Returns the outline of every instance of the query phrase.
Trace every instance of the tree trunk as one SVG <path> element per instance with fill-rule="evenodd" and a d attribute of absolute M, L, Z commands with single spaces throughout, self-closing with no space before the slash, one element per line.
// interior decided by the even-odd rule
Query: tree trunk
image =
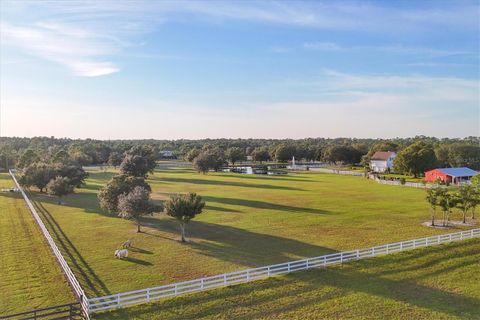
<path fill-rule="evenodd" d="M 185 223 L 183 222 L 180 223 L 181 235 L 181 242 L 185 243 L 186 242 L 185 235 Z"/>
<path fill-rule="evenodd" d="M 466 221 L 467 209 L 465 208 L 463 211 L 463 222 L 465 225 Z"/>
<path fill-rule="evenodd" d="M 432 218 L 431 226 L 435 226 L 435 209 L 432 208 L 431 212 L 432 212 L 431 218 Z"/>
<path fill-rule="evenodd" d="M 141 225 L 139 220 L 136 221 L 137 227 L 137 233 L 140 233 L 141 231 Z"/>
<path fill-rule="evenodd" d="M 475 218 L 475 207 L 472 207 L 471 212 L 471 219 L 474 220 Z"/>

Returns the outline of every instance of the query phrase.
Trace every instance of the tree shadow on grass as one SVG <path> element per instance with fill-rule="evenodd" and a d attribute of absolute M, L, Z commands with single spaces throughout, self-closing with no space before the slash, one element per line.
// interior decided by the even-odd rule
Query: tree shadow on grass
<path fill-rule="evenodd" d="M 125 261 L 141 265 L 146 266 L 152 266 L 154 265 L 150 262 L 146 261 L 136 258 L 130 257 L 128 257 L 120 260 Z"/>
<path fill-rule="evenodd" d="M 127 249 L 133 252 L 144 254 L 153 254 L 153 252 L 151 251 L 136 247 L 132 246 Z"/>
<path fill-rule="evenodd" d="M 214 206 L 207 204 L 206 203 L 205 210 L 209 210 L 225 212 L 241 212 L 241 211 L 234 209 L 226 208 L 224 207 Z"/>
<path fill-rule="evenodd" d="M 224 177 L 233 178 L 237 178 L 251 180 L 255 181 L 256 180 L 264 180 L 272 182 L 277 181 L 282 181 L 303 182 L 313 182 L 310 177 L 301 176 L 297 176 L 293 177 L 290 175 L 273 175 L 251 174 L 242 174 L 238 173 L 236 174 L 226 173 L 222 173 L 221 176 Z"/>
<path fill-rule="evenodd" d="M 192 241 L 183 245 L 193 248 L 195 253 L 230 262 L 248 267 L 255 267 L 275 263 L 279 263 L 292 260 L 296 258 L 300 258 L 316 256 L 335 252 L 335 250 L 296 240 L 277 236 L 253 232 L 254 231 L 229 226 L 197 221 L 191 221 L 187 227 L 187 238 Z M 157 229 L 161 231 L 171 233 L 173 241 L 179 239 L 179 227 L 177 222 L 173 219 L 159 219 L 152 217 L 145 217 L 141 220 L 151 228 Z"/>
<path fill-rule="evenodd" d="M 201 185 L 204 184 L 208 185 L 227 186 L 238 187 L 253 188 L 268 189 L 285 190 L 298 191 L 302 191 L 302 189 L 291 187 L 266 184 L 260 184 L 239 182 L 233 181 L 211 180 L 203 179 L 183 178 L 165 177 L 161 177 L 159 181 L 161 182 L 164 181 L 178 183 L 184 183 L 197 184 Z"/>
<path fill-rule="evenodd" d="M 427 286 L 417 281 L 428 275 L 428 269 L 419 269 L 419 275 L 410 279 L 400 280 L 386 278 L 383 271 L 367 272 L 357 270 L 362 267 L 369 267 L 371 259 L 355 262 L 351 266 L 317 269 L 230 287 L 164 300 L 127 309 L 95 315 L 94 319 L 108 319 L 115 316 L 124 319 L 130 318 L 143 319 L 197 319 L 205 317 L 216 317 L 234 319 L 276 318 L 280 316 L 287 318 L 295 318 L 305 316 L 305 312 L 314 317 L 325 318 L 325 304 L 333 305 L 340 299 L 347 299 L 350 294 L 362 293 L 371 296 L 391 300 L 389 304 L 382 306 L 376 304 L 372 317 L 381 318 L 396 308 L 403 309 L 402 305 L 393 306 L 392 301 L 417 307 L 426 310 L 464 319 L 480 319 L 480 299 L 474 298 Z M 348 304 L 347 308 L 352 311 L 346 315 L 352 318 L 365 315 L 369 308 L 363 299 Z M 453 270 L 462 270 L 465 264 L 459 261 L 447 269 L 434 270 L 434 275 L 445 274 Z M 393 266 L 398 264 L 395 256 L 380 258 L 386 260 Z M 464 252 L 461 256 L 468 256 L 468 252 Z M 420 316 L 414 310 L 413 316 Z M 432 318 L 439 315 L 432 313 Z M 443 258 L 449 260 L 448 255 Z"/>
<path fill-rule="evenodd" d="M 235 198 L 218 197 L 210 196 L 201 196 L 206 203 L 210 202 L 221 203 L 229 205 L 236 205 L 248 207 L 258 209 L 262 209 L 275 210 L 287 212 L 299 212 L 303 213 L 324 214 L 328 214 L 328 211 L 314 208 L 300 207 L 286 205 L 268 202 L 255 200 L 251 200 Z"/>
<path fill-rule="evenodd" d="M 42 217 L 42 219 L 62 253 L 71 267 L 82 287 L 86 288 L 87 292 L 91 292 L 98 296 L 112 294 L 105 284 L 89 265 L 53 217 L 43 205 L 40 201 L 34 201 L 34 204 L 38 212 Z"/>

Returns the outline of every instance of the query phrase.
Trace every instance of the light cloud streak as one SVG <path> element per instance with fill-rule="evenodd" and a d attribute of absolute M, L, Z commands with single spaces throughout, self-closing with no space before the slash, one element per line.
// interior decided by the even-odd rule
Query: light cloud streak
<path fill-rule="evenodd" d="M 37 56 L 62 65 L 68 68 L 76 75 L 93 77 L 111 74 L 119 71 L 119 68 L 111 62 L 107 61 L 102 61 L 99 57 L 112 54 L 116 52 L 116 48 L 109 43 L 82 29 L 75 29 L 58 24 L 53 24 L 39 23 L 34 27 L 21 27 L 12 25 L 8 23 L 2 23 L 0 26 L 1 30 L 2 42 L 6 45 L 12 46 L 20 49 L 31 55 Z"/>

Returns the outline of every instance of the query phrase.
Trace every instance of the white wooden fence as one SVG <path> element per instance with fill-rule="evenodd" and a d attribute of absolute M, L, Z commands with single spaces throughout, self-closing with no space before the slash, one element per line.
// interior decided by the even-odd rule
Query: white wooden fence
<path fill-rule="evenodd" d="M 148 302 L 165 298 L 175 296 L 252 281 L 278 275 L 319 267 L 323 267 L 334 264 L 397 252 L 435 245 L 448 242 L 476 237 L 480 237 L 480 228 L 466 231 L 394 243 L 368 248 L 336 253 L 278 264 L 232 272 L 203 278 L 166 285 L 110 295 L 89 299 L 89 311 L 93 312 L 123 307 L 134 304 Z"/>
<path fill-rule="evenodd" d="M 397 185 L 397 186 L 401 185 L 405 186 L 410 187 L 425 189 L 434 187 L 437 184 L 426 184 L 422 183 L 410 182 L 406 181 L 403 185 L 400 181 L 396 180 L 385 180 L 376 178 L 372 178 L 378 183 L 388 185 Z"/>
<path fill-rule="evenodd" d="M 39 226 L 42 233 L 46 239 L 52 251 L 56 258 L 75 293 L 81 304 L 85 317 L 89 318 L 89 312 L 88 299 L 84 291 L 70 268 L 64 258 L 44 224 L 32 203 L 18 182 L 12 170 L 9 170 L 10 175 L 14 181 L 16 186 L 20 191 L 27 205 L 35 220 Z"/>

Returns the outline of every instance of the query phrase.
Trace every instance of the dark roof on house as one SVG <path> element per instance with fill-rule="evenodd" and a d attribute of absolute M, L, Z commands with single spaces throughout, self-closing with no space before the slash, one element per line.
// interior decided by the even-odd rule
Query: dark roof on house
<path fill-rule="evenodd" d="M 454 177 L 470 177 L 474 176 L 479 173 L 467 167 L 461 167 L 459 168 L 441 168 L 435 169 L 433 170 L 438 170 L 447 175 Z"/>
<path fill-rule="evenodd" d="M 396 153 L 388 151 L 386 152 L 382 151 L 378 151 L 374 153 L 374 154 L 371 158 L 371 160 L 384 160 L 384 161 L 388 160 L 391 156 L 395 154 Z"/>

